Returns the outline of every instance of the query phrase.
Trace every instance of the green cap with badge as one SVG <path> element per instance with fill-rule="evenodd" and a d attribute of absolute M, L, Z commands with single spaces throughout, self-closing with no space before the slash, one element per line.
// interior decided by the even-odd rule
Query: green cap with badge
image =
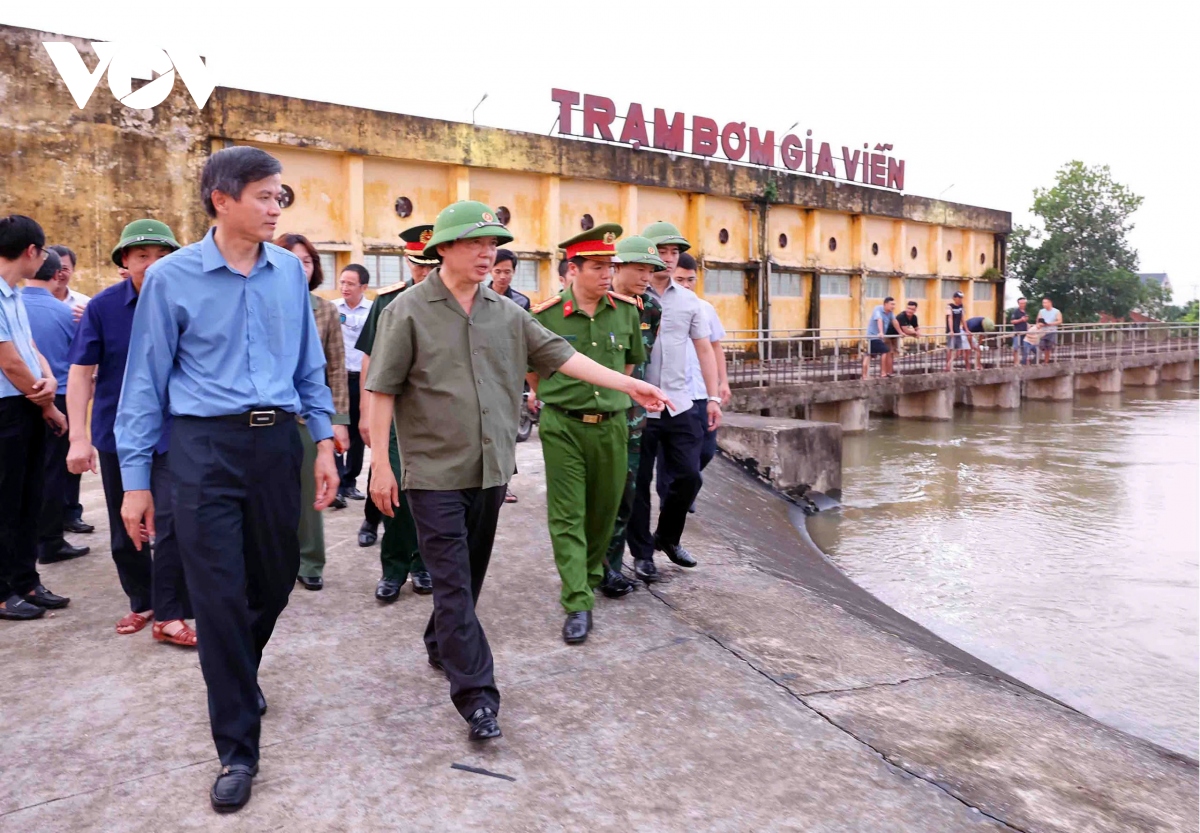
<path fill-rule="evenodd" d="M 179 249 L 180 245 L 170 229 L 166 224 L 156 220 L 149 219 L 135 220 L 124 227 L 120 240 L 112 252 L 112 260 L 118 266 L 123 266 L 121 257 L 125 249 L 142 246 L 163 246 L 174 251 Z"/>
<path fill-rule="evenodd" d="M 424 249 L 425 257 L 439 257 L 436 247 L 440 244 L 481 237 L 496 237 L 498 243 L 510 242 L 515 238 L 498 219 L 495 212 L 488 206 L 478 201 L 467 200 L 454 203 L 442 210 L 436 217 L 431 236 Z"/>
<path fill-rule="evenodd" d="M 651 224 L 644 229 L 642 236 L 650 239 L 656 246 L 677 245 L 682 253 L 690 248 L 690 244 L 681 234 L 677 227 L 669 222 L 660 221 Z"/>
<path fill-rule="evenodd" d="M 614 256 L 616 252 L 615 244 L 617 239 L 623 232 L 622 226 L 614 223 L 603 223 L 583 232 L 559 244 L 559 248 L 565 252 L 565 261 L 577 257 L 602 257 L 606 258 Z"/>
<path fill-rule="evenodd" d="M 621 239 L 616 245 L 616 254 L 615 263 L 620 264 L 643 264 L 650 265 L 655 272 L 665 270 L 666 266 L 658 254 L 657 246 L 650 238 L 642 236 L 633 236 L 628 238 Z"/>

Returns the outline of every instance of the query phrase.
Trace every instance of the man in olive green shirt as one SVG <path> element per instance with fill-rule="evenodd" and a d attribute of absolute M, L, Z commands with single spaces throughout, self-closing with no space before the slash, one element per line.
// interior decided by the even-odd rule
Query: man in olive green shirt
<path fill-rule="evenodd" d="M 612 597 L 624 596 L 634 586 L 619 573 L 605 570 L 605 559 L 626 476 L 628 435 L 625 414 L 631 403 L 628 395 L 556 374 L 540 384 L 530 379 L 545 407 L 539 428 L 546 469 L 548 527 L 562 584 L 561 603 L 566 614 L 562 635 L 568 645 L 584 642 L 591 628 L 595 588 Z M 601 224 L 562 243 L 571 284 L 562 293 L 532 309 L 533 315 L 547 329 L 565 338 L 575 349 L 609 369 L 625 374 L 646 360 L 636 300 L 610 292 L 616 239 L 623 231 L 617 224 Z"/>
<path fill-rule="evenodd" d="M 497 716 L 500 699 L 494 680 L 492 654 L 474 609 L 484 581 L 506 485 L 515 468 L 515 441 L 526 366 L 546 376 L 557 371 L 602 386 L 620 389 L 654 412 L 669 404 L 658 388 L 597 365 L 540 325 L 524 310 L 482 285 L 491 271 L 498 243 L 514 239 L 486 204 L 462 200 L 439 213 L 426 252 L 441 254 L 444 263 L 423 282 L 402 294 L 382 313 L 366 386 L 372 393 L 369 433 L 383 437 L 394 419 L 403 465 L 403 488 L 418 529 L 421 553 L 433 580 L 434 611 L 424 636 L 430 663 L 447 673 L 455 706 L 470 725 L 471 740 L 485 740 L 501 736 Z M 371 498 L 385 515 L 391 516 L 400 496 L 392 470 L 381 456 L 372 458 Z"/>

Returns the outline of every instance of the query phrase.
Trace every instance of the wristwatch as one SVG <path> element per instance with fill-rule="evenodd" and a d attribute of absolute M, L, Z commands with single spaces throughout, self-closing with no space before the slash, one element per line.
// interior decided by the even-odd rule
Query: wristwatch
<path fill-rule="evenodd" d="M 717 396 L 708 396 L 707 399 L 708 402 L 716 402 L 720 405 L 721 397 Z"/>

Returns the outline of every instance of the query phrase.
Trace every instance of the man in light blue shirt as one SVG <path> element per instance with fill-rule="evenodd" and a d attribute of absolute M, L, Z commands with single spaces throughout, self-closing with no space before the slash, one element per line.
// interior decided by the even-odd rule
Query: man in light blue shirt
<path fill-rule="evenodd" d="M 52 593 L 42 585 L 37 569 L 37 531 L 42 502 L 46 424 L 61 434 L 66 428 L 65 416 L 53 405 L 57 384 L 48 362 L 37 350 L 19 284 L 33 277 L 46 259 L 44 232 L 37 222 L 20 214 L 0 219 L 0 620 L 29 620 L 41 617 L 47 608 L 64 608 L 70 600 Z"/>
<path fill-rule="evenodd" d="M 46 359 L 57 382 L 54 407 L 66 414 L 66 392 L 70 349 L 77 327 L 70 308 L 52 295 L 51 284 L 60 268 L 60 257 L 54 250 L 48 250 L 45 262 L 36 274 L 26 282 L 22 297 L 29 318 L 31 330 L 39 351 Z M 69 438 L 48 427 L 45 433 L 46 450 L 44 463 L 42 507 L 38 523 L 38 557 L 41 564 L 49 564 L 85 555 L 90 551 L 89 547 L 72 545 L 63 537 L 70 482 L 67 461 Z"/>
<path fill-rule="evenodd" d="M 307 278 L 298 257 L 273 244 L 282 193 L 280 162 L 260 149 L 238 146 L 217 152 L 205 163 L 200 194 L 214 226 L 202 240 L 160 259 L 148 268 L 136 308 L 115 432 L 125 497 L 121 515 L 135 543 L 154 535 L 153 499 L 149 490 L 153 451 L 161 433 L 165 405 L 173 416 L 168 461 L 175 500 L 175 532 L 194 611 L 201 667 L 207 686 L 212 733 L 223 766 L 209 797 L 217 812 L 235 812 L 247 803 L 258 767 L 260 716 L 268 707 L 256 680 L 262 653 L 295 582 L 299 567 L 300 476 L 316 476 L 316 509 L 325 509 L 337 495 L 338 481 L 332 437 L 333 396 L 325 383 L 324 356 L 309 301 Z M 314 473 L 301 473 L 302 447 L 293 419 L 302 415 L 318 449 Z"/>
<path fill-rule="evenodd" d="M 894 375 L 894 352 L 890 342 L 895 338 L 888 336 L 889 329 L 895 324 L 895 298 L 888 296 L 882 304 L 875 307 L 869 320 L 867 331 L 869 342 L 869 350 L 863 357 L 863 371 L 862 376 L 865 380 L 869 374 L 871 356 L 880 355 L 880 375 L 884 378 Z"/>

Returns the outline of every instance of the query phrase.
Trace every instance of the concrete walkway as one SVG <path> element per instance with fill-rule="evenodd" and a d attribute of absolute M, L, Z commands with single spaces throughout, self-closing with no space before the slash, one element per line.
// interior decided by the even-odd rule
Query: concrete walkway
<path fill-rule="evenodd" d="M 702 565 L 686 573 L 662 559 L 664 582 L 618 601 L 599 600 L 594 633 L 585 646 L 567 647 L 559 638 L 558 582 L 547 537 L 541 456 L 536 437 L 519 448 L 518 504 L 506 507 L 480 612 L 495 652 L 505 738 L 483 748 L 467 743 L 465 724 L 450 705 L 444 678 L 426 665 L 420 637 L 431 603 L 405 587 L 396 605 L 381 607 L 373 599 L 378 550 L 356 547 L 362 504 L 327 514 L 328 565 L 323 593 L 295 589 L 264 660 L 261 681 L 271 709 L 264 721 L 261 770 L 250 805 L 235 816 L 217 817 L 206 797 L 217 767 L 208 727 L 204 689 L 194 653 L 112 631 L 126 607 L 107 548 L 99 479 L 85 479 L 85 515 L 98 532 L 74 540 L 93 545 L 94 555 L 43 569 L 46 585 L 73 598 L 70 608 L 35 623 L 0 623 L 3 762 L 0 766 L 0 831 L 360 830 L 931 831 L 1197 831 L 1197 769 L 1194 763 L 1110 729 L 975 665 L 854 589 L 814 555 L 788 523 L 788 505 L 716 460 L 686 541 Z M 504 779 L 452 768 L 454 763 L 488 770 Z"/>

